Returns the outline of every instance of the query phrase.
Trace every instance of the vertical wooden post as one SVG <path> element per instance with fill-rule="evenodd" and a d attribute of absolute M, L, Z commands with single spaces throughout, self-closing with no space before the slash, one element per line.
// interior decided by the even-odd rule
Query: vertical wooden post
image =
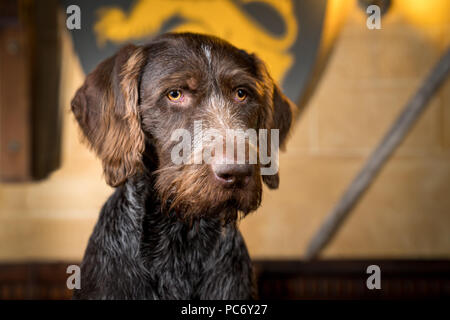
<path fill-rule="evenodd" d="M 5 181 L 23 181 L 31 179 L 31 118 L 31 82 L 29 60 L 27 54 L 28 50 L 27 41 L 23 27 L 19 23 L 17 12 L 10 11 L 8 17 L 3 20 L 3 26 L 0 27 L 0 178 Z"/>
<path fill-rule="evenodd" d="M 57 168 L 60 164 L 61 142 L 61 109 L 59 104 L 60 64 L 60 33 L 58 19 L 58 12 L 59 8 L 57 0 L 38 1 L 34 0 L 9 0 L 0 2 L 0 180 L 9 182 L 37 180 L 47 177 L 49 173 Z"/>

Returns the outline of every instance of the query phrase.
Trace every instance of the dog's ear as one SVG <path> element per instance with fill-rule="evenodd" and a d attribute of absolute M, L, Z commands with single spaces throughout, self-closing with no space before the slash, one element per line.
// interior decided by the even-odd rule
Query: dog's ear
<path fill-rule="evenodd" d="M 127 179 L 143 169 L 142 160 L 142 155 L 145 145 L 144 134 L 141 128 L 138 106 L 139 100 L 139 84 L 141 71 L 146 62 L 146 56 L 144 48 L 132 45 L 128 45 L 119 50 L 117 54 L 100 63 L 95 70 L 88 75 L 83 85 L 76 93 L 71 103 L 71 108 L 77 120 L 88 143 L 102 161 L 106 182 L 113 187 L 123 184 Z"/>
<path fill-rule="evenodd" d="M 293 123 L 296 117 L 297 107 L 289 98 L 284 95 L 280 88 L 272 78 L 269 73 L 264 63 L 257 56 L 253 54 L 253 58 L 255 59 L 259 75 L 263 80 L 269 107 L 271 112 L 269 112 L 270 116 L 265 121 L 265 126 L 269 129 L 279 129 L 279 148 L 284 151 L 288 135 L 293 125 Z M 262 175 L 263 182 L 271 189 L 277 189 L 279 185 L 279 174 L 277 173 L 272 175 Z M 267 142 L 271 142 L 270 138 Z M 278 155 L 274 157 L 278 159 Z"/>
<path fill-rule="evenodd" d="M 272 122 L 271 129 L 279 129 L 279 147 L 284 151 L 286 143 L 287 138 L 294 121 L 297 108 L 293 102 L 289 98 L 284 95 L 278 85 L 273 81 L 273 88 L 272 99 L 273 107 Z"/>
<path fill-rule="evenodd" d="M 285 150 L 286 141 L 295 118 L 296 106 L 283 94 L 281 90 L 275 82 L 271 79 L 272 83 L 272 119 L 270 119 L 270 129 L 279 129 L 279 149 Z M 279 186 L 279 179 L 280 181 L 278 170 L 276 174 L 270 175 L 262 175 L 263 182 L 271 189 L 277 189 Z M 272 161 L 278 161 L 278 155 L 272 155 Z M 270 144 L 271 139 L 269 139 Z"/>

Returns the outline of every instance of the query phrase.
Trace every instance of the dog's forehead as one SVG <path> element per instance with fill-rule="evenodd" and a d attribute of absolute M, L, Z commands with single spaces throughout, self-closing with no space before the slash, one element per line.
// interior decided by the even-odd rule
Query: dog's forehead
<path fill-rule="evenodd" d="M 162 77 L 169 76 L 176 73 L 186 75 L 186 77 L 200 77 L 208 73 L 213 76 L 219 74 L 234 73 L 241 71 L 256 77 L 258 74 L 256 65 L 252 56 L 224 41 L 213 37 L 187 34 L 170 35 L 157 41 L 154 45 L 149 47 L 149 61 L 148 65 L 152 72 Z"/>
<path fill-rule="evenodd" d="M 202 46 L 201 47 L 205 55 L 207 61 L 209 65 L 212 63 L 211 52 L 212 49 L 210 45 L 208 44 L 202 44 Z"/>

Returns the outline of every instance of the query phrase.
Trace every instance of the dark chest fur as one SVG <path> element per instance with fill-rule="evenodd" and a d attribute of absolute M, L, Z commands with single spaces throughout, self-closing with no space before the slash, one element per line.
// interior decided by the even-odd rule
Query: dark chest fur
<path fill-rule="evenodd" d="M 162 213 L 157 199 L 151 191 L 147 189 L 144 182 L 134 182 L 117 189 L 104 206 L 87 248 L 82 266 L 82 288 L 74 294 L 74 298 L 110 298 L 127 299 L 131 298 L 158 299 L 244 299 L 253 297 L 253 282 L 250 260 L 241 235 L 233 223 L 223 226 L 219 219 L 198 219 L 190 224 L 179 220 L 176 216 Z"/>

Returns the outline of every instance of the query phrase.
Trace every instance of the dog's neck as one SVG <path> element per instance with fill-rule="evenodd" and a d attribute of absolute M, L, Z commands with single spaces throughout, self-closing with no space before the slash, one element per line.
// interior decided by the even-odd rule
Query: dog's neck
<path fill-rule="evenodd" d="M 138 250 L 153 286 L 161 290 L 160 295 L 167 291 L 161 287 L 164 277 L 179 277 L 175 281 L 189 284 L 184 290 L 194 290 L 188 295 L 195 295 L 195 291 L 202 274 L 209 264 L 215 259 L 214 252 L 218 251 L 216 246 L 220 243 L 219 239 L 227 234 L 228 237 L 236 232 L 235 224 L 224 225 L 219 218 L 200 218 L 189 222 L 181 220 L 172 212 L 167 213 L 162 210 L 161 204 L 150 180 L 141 177 L 128 180 L 122 188 L 125 196 L 128 208 L 122 212 L 135 216 L 129 221 L 136 221 L 131 228 L 137 229 L 127 231 L 133 233 L 135 237 L 140 237 L 140 246 Z M 180 264 L 185 266 L 180 274 Z M 173 298 L 180 297 L 175 294 Z"/>
<path fill-rule="evenodd" d="M 135 215 L 134 219 L 141 227 L 142 243 L 146 245 L 156 245 L 165 238 L 174 238 L 164 240 L 181 242 L 177 245 L 189 246 L 194 240 L 202 250 L 209 251 L 213 249 L 213 247 L 224 228 L 235 228 L 237 223 L 231 222 L 225 225 L 220 216 L 219 212 L 216 219 L 212 217 L 191 219 L 187 220 L 182 219 L 183 213 L 177 213 L 167 210 L 167 205 L 161 203 L 157 192 L 154 187 L 154 180 L 150 172 L 130 179 L 124 184 L 123 189 L 126 201 L 130 214 Z"/>

